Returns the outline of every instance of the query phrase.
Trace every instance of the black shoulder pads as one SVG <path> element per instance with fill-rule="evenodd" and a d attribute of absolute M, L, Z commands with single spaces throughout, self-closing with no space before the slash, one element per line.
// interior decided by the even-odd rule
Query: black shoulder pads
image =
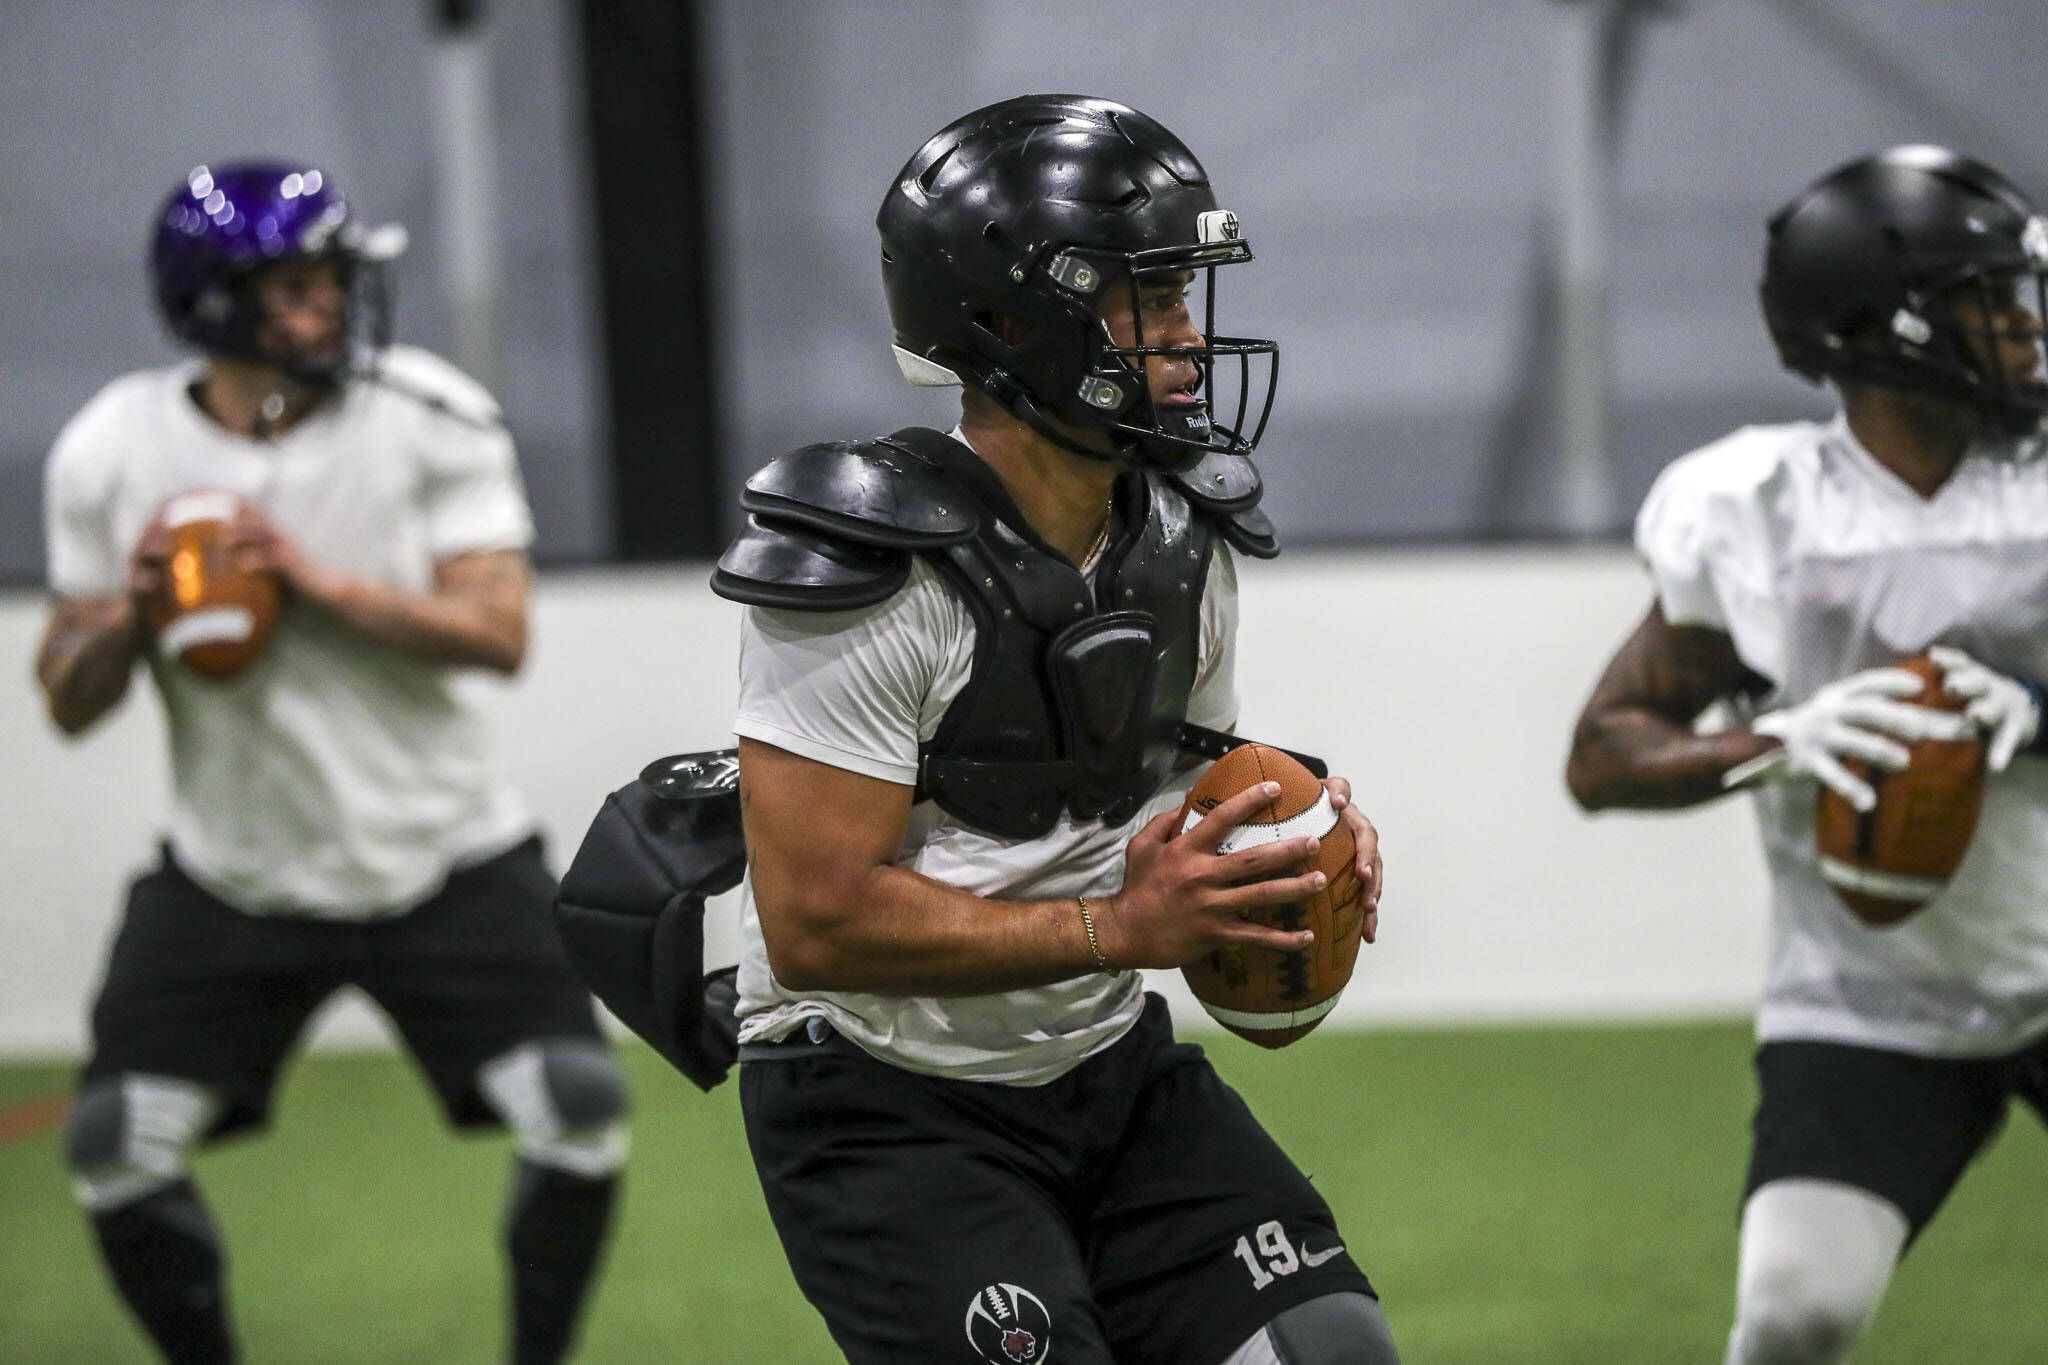
<path fill-rule="evenodd" d="M 977 529 L 980 516 L 973 501 L 945 471 L 910 454 L 903 446 L 882 440 L 810 445 L 774 460 L 749 479 L 740 505 L 766 522 L 791 522 L 858 545 L 904 550 L 932 549 L 966 539 Z"/>
<path fill-rule="evenodd" d="M 977 502 L 946 471 L 892 440 L 876 440 L 810 445 L 774 460 L 749 479 L 740 504 L 752 514 L 747 527 L 725 552 L 712 576 L 712 588 L 722 597 L 751 605 L 815 611 L 847 610 L 875 604 L 894 594 L 908 578 L 911 552 L 940 548 L 974 535 L 981 520 Z"/>
<path fill-rule="evenodd" d="M 1232 512 L 1257 505 L 1262 496 L 1263 484 L 1259 472 L 1249 457 L 1220 452 L 1211 452 L 1187 469 L 1175 471 L 1171 476 L 1194 502 L 1213 512 Z"/>
<path fill-rule="evenodd" d="M 711 585 L 718 596 L 748 605 L 814 611 L 849 610 L 882 602 L 899 590 L 909 575 L 911 552 L 857 544 L 786 522 L 766 521 L 756 515 L 724 553 L 712 575 Z"/>
<path fill-rule="evenodd" d="M 1258 506 L 1264 492 L 1260 472 L 1248 457 L 1213 451 L 1186 470 L 1177 471 L 1170 476 L 1196 507 L 1217 522 L 1227 542 L 1240 551 L 1257 558 L 1270 559 L 1279 555 L 1276 529 Z"/>
<path fill-rule="evenodd" d="M 1255 505 L 1238 512 L 1219 516 L 1219 528 L 1225 539 L 1232 547 L 1255 558 L 1275 559 L 1280 553 L 1276 529 L 1263 511 Z"/>

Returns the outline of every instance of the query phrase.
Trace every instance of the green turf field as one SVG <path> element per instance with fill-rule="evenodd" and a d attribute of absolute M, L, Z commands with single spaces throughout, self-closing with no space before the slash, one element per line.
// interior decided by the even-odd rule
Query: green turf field
<path fill-rule="evenodd" d="M 1408 1365 L 1718 1364 L 1732 1290 L 1734 1220 L 1751 1094 L 1744 1027 L 1714 1026 L 1322 1033 L 1279 1055 L 1217 1036 L 1210 1051 L 1335 1205 L 1349 1242 L 1376 1280 Z M 229 1237 L 233 1294 L 251 1362 L 489 1362 L 496 1357 L 500 1293 L 494 1230 L 507 1162 L 502 1139 L 449 1139 L 404 1063 L 385 1056 L 305 1059 L 287 1080 L 273 1133 L 203 1155 L 198 1172 Z M 792 1286 L 752 1180 L 731 1085 L 706 1099 L 638 1049 L 628 1055 L 638 1090 L 636 1145 L 618 1236 L 589 1320 L 583 1361 L 834 1362 L 828 1337 Z M 2029 1116 L 2014 1121 L 1908 1260 L 1858 1365 L 2001 1365 L 2048 1361 L 2048 1141 Z M 54 1134 L 0 1146 L 0 1361 L 84 1364 L 147 1358 L 107 1289 L 66 1193 Z M 63 1084 L 57 1067 L 0 1067 L 0 1109 Z"/>

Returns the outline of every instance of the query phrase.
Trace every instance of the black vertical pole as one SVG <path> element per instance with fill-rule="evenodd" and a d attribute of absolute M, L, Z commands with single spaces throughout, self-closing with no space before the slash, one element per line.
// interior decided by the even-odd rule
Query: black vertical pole
<path fill-rule="evenodd" d="M 715 557 L 721 547 L 722 499 L 711 339 L 712 319 L 698 50 L 698 7 L 694 0 L 580 0 L 610 419 L 616 552 L 626 561 Z"/>
<path fill-rule="evenodd" d="M 430 21 L 440 32 L 449 35 L 459 34 L 473 26 L 481 20 L 484 0 L 431 0 L 429 5 Z"/>

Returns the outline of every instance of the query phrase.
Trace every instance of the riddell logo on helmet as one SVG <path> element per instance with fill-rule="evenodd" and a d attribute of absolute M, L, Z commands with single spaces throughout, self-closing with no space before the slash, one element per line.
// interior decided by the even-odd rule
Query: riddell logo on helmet
<path fill-rule="evenodd" d="M 970 1343 L 983 1360 L 993 1365 L 1037 1365 L 1046 1360 L 1050 1344 L 1050 1317 L 1042 1301 L 1029 1291 L 1008 1283 L 995 1283 L 977 1292 L 967 1313 L 966 1330 Z"/>

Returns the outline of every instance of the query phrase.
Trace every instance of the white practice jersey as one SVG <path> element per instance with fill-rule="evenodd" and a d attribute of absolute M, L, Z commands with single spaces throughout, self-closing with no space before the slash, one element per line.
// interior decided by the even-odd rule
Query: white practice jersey
<path fill-rule="evenodd" d="M 534 821 L 500 770 L 484 720 L 458 671 L 414 659 L 375 643 L 315 607 L 287 603 L 268 648 L 239 676 L 214 682 L 160 656 L 149 659 L 168 719 L 174 792 L 169 841 L 182 868 L 224 901 L 248 912 L 360 919 L 403 912 L 436 893 L 452 869 L 502 853 L 530 833 Z M 225 489 L 256 505 L 316 563 L 415 592 L 430 588 L 436 562 L 466 552 L 525 548 L 532 530 L 511 444 L 488 393 L 426 351 L 393 347 L 380 357 L 383 379 L 363 378 L 273 442 L 239 438 L 204 416 L 189 393 L 198 363 L 123 376 L 95 396 L 60 433 L 47 468 L 49 587 L 61 597 L 123 594 L 131 548 L 158 507 L 173 495 L 200 489 Z"/>
<path fill-rule="evenodd" d="M 2048 458 L 2004 459 L 1974 450 L 1932 499 L 1923 499 L 1862 448 L 1839 417 L 1834 423 L 1747 428 L 1679 460 L 1661 474 L 1640 515 L 1636 537 L 1668 620 L 1727 631 L 1743 661 L 1773 684 L 1765 707 L 1801 702 L 1828 682 L 1949 644 L 2010 675 L 2048 678 Z M 1822 1039 L 1943 1057 L 2006 1053 L 2048 1032 L 2048 759 L 2023 754 L 1991 781 L 1972 851 L 1945 893 L 1899 927 L 1871 930 L 1837 901 L 1819 872 L 1812 783 L 1760 785 L 1755 798 L 1774 888 L 1772 947 L 1758 1030 L 1763 1040 Z"/>
<path fill-rule="evenodd" d="M 825 764 L 909 787 L 916 783 L 920 742 L 929 740 L 970 675 L 976 633 L 966 609 L 936 571 L 919 558 L 904 588 L 874 608 L 834 614 L 749 608 L 742 628 L 737 733 Z M 1117 1040 L 1136 1021 L 1143 1001 L 1139 973 L 1091 974 L 1038 988 L 980 996 L 929 998 L 789 990 L 772 977 L 749 884 L 742 901 L 743 950 L 738 981 L 743 1041 L 776 1039 L 816 1015 L 875 1056 L 912 1071 L 955 1078 L 1026 1085 L 1046 1083 Z M 1046 836 L 1022 842 L 991 835 L 956 822 L 928 800 L 913 806 L 897 865 L 985 898 L 989 916 L 1005 914 L 1005 901 L 1110 896 L 1122 886 L 1125 846 L 1147 820 L 1179 804 L 1198 769 L 1189 769 L 1127 823 L 1077 822 L 1065 815 Z M 1187 719 L 1223 731 L 1235 725 L 1234 654 L 1237 590 L 1230 552 L 1218 540 L 1204 590 L 1197 675 Z"/>

